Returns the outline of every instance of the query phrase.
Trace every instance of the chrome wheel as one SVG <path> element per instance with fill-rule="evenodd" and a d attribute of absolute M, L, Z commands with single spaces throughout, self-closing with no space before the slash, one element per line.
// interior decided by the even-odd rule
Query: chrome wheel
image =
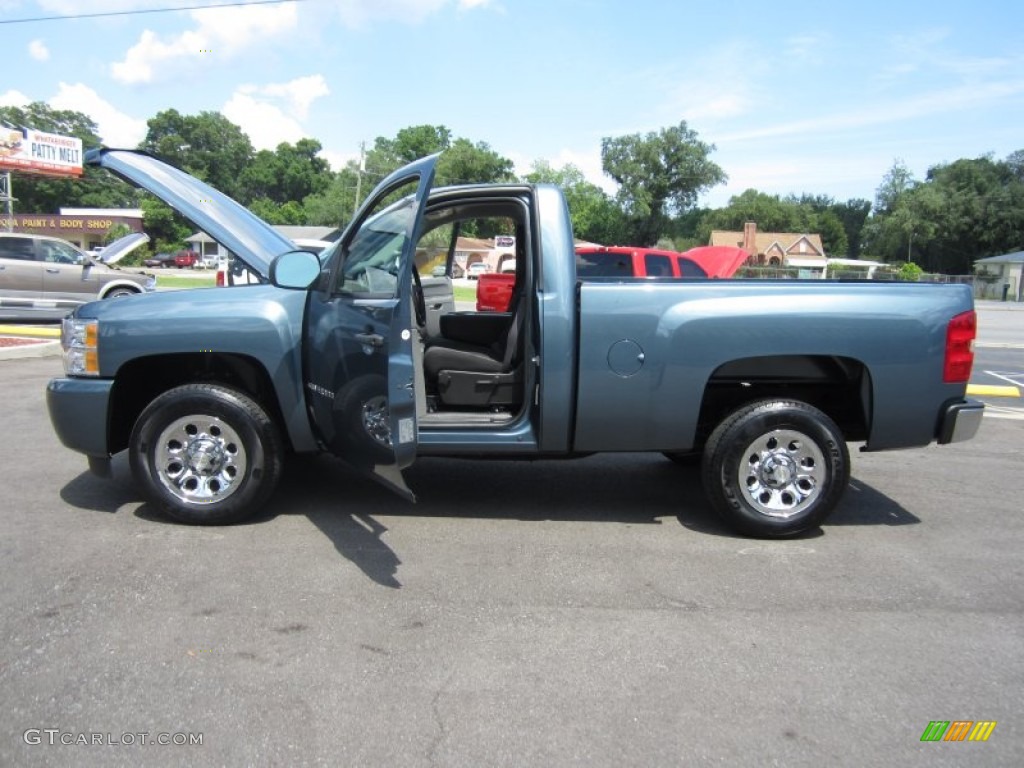
<path fill-rule="evenodd" d="M 798 514 L 813 503 L 826 485 L 827 469 L 824 455 L 814 440 L 797 430 L 780 429 L 765 433 L 750 443 L 744 452 L 745 458 L 737 465 L 737 481 L 749 504 L 762 514 L 775 518 L 786 519 Z"/>
<path fill-rule="evenodd" d="M 380 445 L 389 449 L 392 448 L 390 418 L 387 398 L 382 395 L 378 395 L 365 402 L 362 406 L 362 423 L 367 434 Z"/>
<path fill-rule="evenodd" d="M 247 457 L 243 442 L 235 429 L 217 417 L 195 413 L 176 419 L 160 432 L 154 447 L 154 461 L 156 473 L 163 486 L 178 499 L 190 504 L 208 504 L 221 501 L 231 496 L 240 486 L 247 470 Z"/>

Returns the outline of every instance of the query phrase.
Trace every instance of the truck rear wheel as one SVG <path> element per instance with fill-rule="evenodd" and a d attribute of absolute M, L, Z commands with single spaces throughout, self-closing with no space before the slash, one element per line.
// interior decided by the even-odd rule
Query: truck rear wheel
<path fill-rule="evenodd" d="M 282 451 L 276 426 L 261 406 L 246 395 L 234 390 L 213 384 L 191 384 L 174 388 L 156 398 L 141 414 L 134 427 L 129 444 L 130 463 L 135 479 L 171 517 L 184 523 L 213 525 L 235 523 L 253 515 L 270 497 L 281 475 Z"/>
<path fill-rule="evenodd" d="M 799 401 L 766 400 L 748 404 L 727 417 L 714 431 L 706 444 L 702 465 L 703 485 L 712 506 L 731 527 L 746 535 L 769 538 L 795 535 L 820 525 L 842 497 L 849 480 L 849 453 L 841 431 L 829 417 L 813 406 Z"/>

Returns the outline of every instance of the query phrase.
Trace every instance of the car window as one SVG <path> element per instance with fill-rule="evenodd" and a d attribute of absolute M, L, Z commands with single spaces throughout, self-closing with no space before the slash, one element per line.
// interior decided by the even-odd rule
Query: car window
<path fill-rule="evenodd" d="M 682 277 L 692 277 L 707 278 L 707 273 L 702 267 L 692 260 L 681 256 L 676 259 L 679 270 Z"/>
<path fill-rule="evenodd" d="M 594 253 L 576 253 L 576 266 L 577 276 L 581 278 L 606 277 L 628 277 L 633 275 L 631 258 L 627 255 L 604 252 Z"/>
<path fill-rule="evenodd" d="M 35 260 L 34 245 L 33 239 L 24 237 L 2 237 L 0 240 L 0 258 L 5 258 L 21 260 Z"/>
<path fill-rule="evenodd" d="M 365 220 L 347 248 L 337 288 L 341 293 L 356 294 L 373 294 L 383 296 L 395 296 L 397 291 L 399 267 L 409 225 L 417 210 L 415 197 L 411 195 L 397 201 Z M 407 186 L 414 188 L 416 180 Z"/>
<path fill-rule="evenodd" d="M 41 241 L 40 243 L 43 260 L 49 263 L 76 264 L 82 263 L 83 259 L 83 255 L 69 245 L 55 241 Z"/>
<path fill-rule="evenodd" d="M 661 254 L 645 253 L 645 271 L 648 276 L 659 277 L 672 277 L 672 272 L 671 263 L 669 257 Z"/>

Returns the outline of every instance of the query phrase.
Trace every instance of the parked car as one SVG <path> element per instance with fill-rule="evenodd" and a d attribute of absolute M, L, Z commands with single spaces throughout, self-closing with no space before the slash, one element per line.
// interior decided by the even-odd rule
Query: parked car
<path fill-rule="evenodd" d="M 173 254 L 163 253 L 159 253 L 154 256 L 146 259 L 143 262 L 143 266 L 151 268 L 167 268 L 175 265 L 175 257 Z"/>
<path fill-rule="evenodd" d="M 200 255 L 193 251 L 185 249 L 177 252 L 174 257 L 174 264 L 178 269 L 196 267 L 200 262 Z"/>
<path fill-rule="evenodd" d="M 481 262 L 477 262 L 470 265 L 467 269 L 467 279 L 476 279 L 483 275 L 491 272 L 490 267 L 485 263 Z"/>
<path fill-rule="evenodd" d="M 157 284 L 152 274 L 122 270 L 112 265 L 148 241 L 149 237 L 143 233 L 133 233 L 108 245 L 99 259 L 60 239 L 41 235 L 0 232 L 0 317 L 7 319 L 59 319 L 79 305 L 96 299 L 111 298 L 153 291 Z"/>
<path fill-rule="evenodd" d="M 703 485 L 711 507 L 734 529 L 746 535 L 781 537 L 819 527 L 844 496 L 850 479 L 849 441 L 868 452 L 959 442 L 975 436 L 985 406 L 964 396 L 973 364 L 976 318 L 970 286 L 749 280 L 659 280 L 638 277 L 579 279 L 565 195 L 554 185 L 496 184 L 431 188 L 438 157 L 427 157 L 391 173 L 369 196 L 325 261 L 299 249 L 243 206 L 152 156 L 128 150 L 90 150 L 86 159 L 178 204 L 184 214 L 264 281 L 245 290 L 168 292 L 117 302 L 92 302 L 65 319 L 62 329 L 65 375 L 48 383 L 49 415 L 62 444 L 87 456 L 91 471 L 111 475 L 111 456 L 124 450 L 141 490 L 174 518 L 192 524 L 232 523 L 251 517 L 271 497 L 287 458 L 325 449 L 411 499 L 401 471 L 419 457 L 570 458 L 600 452 L 644 451 L 674 458 L 701 452 Z M 455 250 L 459 229 L 512 222 L 523 261 L 521 288 L 509 313 L 452 312 L 451 281 L 428 278 L 443 294 L 432 294 L 413 275 L 417 238 L 447 233 L 449 253 Z M 633 478 L 638 505 L 645 499 L 642 478 Z M 345 510 L 345 488 L 337 488 L 341 513 Z M 680 500 L 690 515 L 694 500 Z"/>

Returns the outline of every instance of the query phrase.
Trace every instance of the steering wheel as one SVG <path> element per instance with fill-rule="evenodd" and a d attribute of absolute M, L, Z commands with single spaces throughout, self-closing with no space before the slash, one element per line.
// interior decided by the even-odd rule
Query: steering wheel
<path fill-rule="evenodd" d="M 423 289 L 420 276 L 414 264 L 412 271 L 413 281 L 412 299 L 417 326 L 421 329 L 426 327 L 427 314 Z"/>

